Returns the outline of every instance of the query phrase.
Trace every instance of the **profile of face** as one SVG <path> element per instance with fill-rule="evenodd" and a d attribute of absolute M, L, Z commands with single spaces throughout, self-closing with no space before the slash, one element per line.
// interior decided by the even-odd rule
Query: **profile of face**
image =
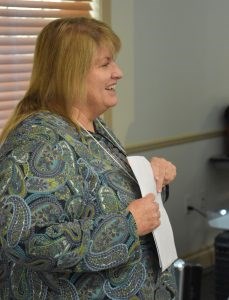
<path fill-rule="evenodd" d="M 86 78 L 87 94 L 86 110 L 90 117 L 97 117 L 111 107 L 115 106 L 118 101 L 116 90 L 116 86 L 119 80 L 122 78 L 123 74 L 121 70 L 115 61 L 111 52 L 108 48 L 102 47 L 98 48 L 93 58 L 91 67 L 88 74 Z"/>

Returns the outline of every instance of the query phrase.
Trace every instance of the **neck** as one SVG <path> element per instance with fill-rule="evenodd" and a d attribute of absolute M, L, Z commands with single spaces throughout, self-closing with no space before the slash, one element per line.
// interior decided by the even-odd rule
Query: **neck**
<path fill-rule="evenodd" d="M 74 107 L 72 110 L 72 119 L 74 123 L 79 125 L 79 126 L 83 127 L 87 130 L 93 132 L 95 132 L 94 124 L 93 122 L 94 120 L 87 117 L 85 113 L 84 115 L 78 108 Z"/>

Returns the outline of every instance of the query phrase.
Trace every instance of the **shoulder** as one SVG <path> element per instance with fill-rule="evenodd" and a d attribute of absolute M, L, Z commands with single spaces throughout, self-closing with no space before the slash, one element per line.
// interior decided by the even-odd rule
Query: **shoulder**
<path fill-rule="evenodd" d="M 37 128 L 41 127 L 43 129 L 44 127 L 51 128 L 52 128 L 57 131 L 59 127 L 60 128 L 67 130 L 72 129 L 73 125 L 61 116 L 50 112 L 39 112 L 27 118 L 19 124 L 19 126 L 15 130 L 19 130 L 31 128 Z"/>
<path fill-rule="evenodd" d="M 49 112 L 40 112 L 28 117 L 20 123 L 18 125 L 9 135 L 3 144 L 0 149 L 0 158 L 15 149 L 22 148 L 29 151 L 37 146 L 35 145 L 46 143 L 54 145 L 60 140 L 70 140 L 69 136 L 75 140 L 79 138 L 79 134 L 72 125 L 72 124 L 60 116 Z"/>
<path fill-rule="evenodd" d="M 73 132 L 77 133 L 74 126 L 73 125 L 61 116 L 50 112 L 40 112 L 30 116 L 21 122 L 12 132 L 9 138 L 21 136 L 20 137 L 20 138 L 24 137 L 29 139 L 38 137 L 40 138 L 54 134 L 60 134 L 63 136 L 69 132 Z"/>

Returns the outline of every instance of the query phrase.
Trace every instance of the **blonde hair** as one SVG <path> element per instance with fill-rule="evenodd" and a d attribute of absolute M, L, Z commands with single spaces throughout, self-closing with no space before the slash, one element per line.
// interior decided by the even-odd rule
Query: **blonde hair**
<path fill-rule="evenodd" d="M 81 17 L 79 18 L 69 18 L 57 19 L 46 25 L 40 33 L 37 39 L 35 50 L 33 66 L 29 87 L 23 99 L 20 100 L 13 113 L 4 128 L 0 137 L 0 141 L 4 141 L 8 134 L 23 120 L 29 116 L 40 111 L 50 111 L 61 115 L 71 121 L 70 112 L 73 101 L 86 101 L 86 76 L 91 66 L 93 56 L 97 48 L 104 46 L 108 47 L 115 55 L 120 49 L 121 43 L 119 38 L 108 25 L 100 21 L 90 18 Z"/>

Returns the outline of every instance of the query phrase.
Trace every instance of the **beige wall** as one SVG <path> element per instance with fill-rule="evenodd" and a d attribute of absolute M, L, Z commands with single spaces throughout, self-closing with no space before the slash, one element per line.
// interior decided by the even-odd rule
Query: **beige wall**
<path fill-rule="evenodd" d="M 113 129 L 126 146 L 170 139 L 213 132 L 222 129 L 221 116 L 224 109 L 229 102 L 229 2 L 224 0 L 171 0 L 111 0 L 111 25 L 121 38 L 123 45 L 118 61 L 124 72 L 124 78 L 118 87 L 120 101 L 118 106 L 112 111 Z M 173 161 L 178 167 L 178 174 L 176 182 L 171 185 L 171 194 L 170 199 L 166 206 L 172 222 L 179 254 L 184 255 L 212 245 L 217 232 L 209 227 L 206 220 L 195 213 L 186 214 L 186 203 L 190 202 L 198 207 L 214 208 L 229 205 L 229 172 L 224 170 L 216 170 L 208 163 L 209 157 L 223 152 L 220 138 L 213 138 L 178 145 L 147 152 L 139 153 L 148 157 L 152 155 L 164 156 Z"/>

